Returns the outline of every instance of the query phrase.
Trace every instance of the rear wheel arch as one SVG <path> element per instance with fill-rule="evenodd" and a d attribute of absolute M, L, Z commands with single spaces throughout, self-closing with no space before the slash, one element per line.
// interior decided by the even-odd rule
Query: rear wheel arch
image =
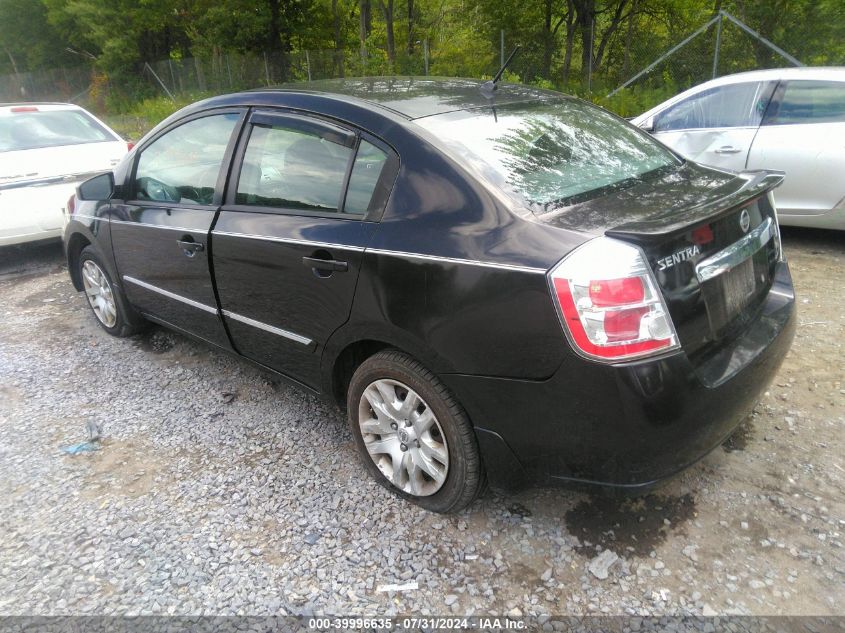
<path fill-rule="evenodd" d="M 405 353 L 423 364 L 436 374 L 443 372 L 443 360 L 432 350 L 408 337 L 400 335 L 393 336 L 381 331 L 380 335 L 351 337 L 343 341 L 337 341 L 335 345 L 330 345 L 324 360 L 324 393 L 343 409 L 346 405 L 347 390 L 353 374 L 362 363 L 372 356 L 382 351 L 390 349 Z"/>
<path fill-rule="evenodd" d="M 341 408 L 345 408 L 347 391 L 352 377 L 357 368 L 368 358 L 385 349 L 399 349 L 385 341 L 369 339 L 364 339 L 350 343 L 339 352 L 332 363 L 331 370 L 329 392 L 332 398 Z"/>

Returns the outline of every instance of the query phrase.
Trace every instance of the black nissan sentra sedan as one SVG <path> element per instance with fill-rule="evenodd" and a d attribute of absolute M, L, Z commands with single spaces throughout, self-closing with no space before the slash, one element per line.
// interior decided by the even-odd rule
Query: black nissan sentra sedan
<path fill-rule="evenodd" d="M 783 360 L 794 334 L 795 300 L 770 193 L 783 176 L 768 172 L 727 173 L 685 161 L 646 134 L 604 110 L 558 93 L 505 84 L 494 91 L 472 80 L 365 79 L 318 82 L 298 88 L 253 91 L 213 98 L 182 109 L 150 132 L 114 170 L 79 186 L 64 237 L 71 278 L 108 334 L 127 336 L 151 320 L 227 350 L 345 407 L 356 444 L 371 475 L 398 494 L 436 512 L 452 512 L 467 506 L 486 486 L 513 490 L 528 483 L 583 482 L 637 490 L 680 471 L 719 445 L 748 414 Z"/>

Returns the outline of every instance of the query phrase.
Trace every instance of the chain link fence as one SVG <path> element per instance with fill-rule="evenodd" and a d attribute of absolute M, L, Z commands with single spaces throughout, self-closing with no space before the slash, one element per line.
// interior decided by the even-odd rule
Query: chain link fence
<path fill-rule="evenodd" d="M 517 43 L 504 32 L 486 56 L 458 56 L 441 53 L 427 41 L 417 42 L 411 53 L 397 50 L 393 62 L 381 49 L 300 51 L 293 53 L 219 54 L 204 58 L 169 59 L 145 63 L 133 74 L 112 80 L 90 67 L 64 68 L 0 77 L 0 102 L 31 101 L 71 101 L 101 112 L 125 111 L 144 98 L 163 96 L 179 103 L 211 95 L 291 82 L 343 77 L 405 75 L 492 76 Z M 632 29 L 602 42 L 601 33 L 595 33 L 592 55 L 585 55 L 579 38 L 575 38 L 568 52 L 557 47 L 550 54 L 539 41 L 528 42 L 509 66 L 506 79 L 556 88 L 594 101 L 623 116 L 633 116 L 690 87 L 717 76 L 748 70 L 782 66 L 798 62 L 737 20 L 722 12 L 691 33 L 668 33 L 661 39 L 648 38 Z"/>

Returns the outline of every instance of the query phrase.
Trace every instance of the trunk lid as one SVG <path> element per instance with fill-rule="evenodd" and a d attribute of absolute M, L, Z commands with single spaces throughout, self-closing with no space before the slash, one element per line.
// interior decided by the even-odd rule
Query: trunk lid
<path fill-rule="evenodd" d="M 0 152 L 0 188 L 5 189 L 23 186 L 56 184 L 63 181 L 72 182 L 83 180 L 88 176 L 113 169 L 127 151 L 127 144 L 121 141 L 106 141 L 81 144 L 23 150 Z"/>
<path fill-rule="evenodd" d="M 775 211 L 767 194 L 783 180 L 783 174 L 761 171 L 732 174 L 688 163 L 680 168 L 657 174 L 630 187 L 562 209 L 539 215 L 539 220 L 563 228 L 616 238 L 636 245 L 642 250 L 663 294 L 683 348 L 694 363 L 703 362 L 736 336 L 756 315 L 771 286 L 780 249 Z"/>

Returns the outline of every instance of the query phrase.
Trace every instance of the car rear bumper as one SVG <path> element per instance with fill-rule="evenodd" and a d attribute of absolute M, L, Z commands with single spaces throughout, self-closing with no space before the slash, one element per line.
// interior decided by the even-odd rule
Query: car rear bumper
<path fill-rule="evenodd" d="M 792 342 L 795 326 L 795 298 L 788 266 L 779 263 L 775 281 L 759 315 L 738 339 L 695 367 L 682 351 L 662 358 L 611 366 L 588 362 L 571 356 L 548 381 L 531 381 L 460 375 L 442 376 L 467 409 L 476 429 L 491 484 L 496 488 L 515 489 L 527 483 L 579 482 L 626 488 L 647 487 L 688 467 L 719 445 L 750 412 L 778 370 Z"/>
<path fill-rule="evenodd" d="M 5 188 L 0 191 L 0 246 L 17 244 L 54 238 L 62 236 L 65 222 L 64 217 L 64 209 L 69 198 L 75 192 L 76 182 L 63 182 L 58 184 Z"/>

